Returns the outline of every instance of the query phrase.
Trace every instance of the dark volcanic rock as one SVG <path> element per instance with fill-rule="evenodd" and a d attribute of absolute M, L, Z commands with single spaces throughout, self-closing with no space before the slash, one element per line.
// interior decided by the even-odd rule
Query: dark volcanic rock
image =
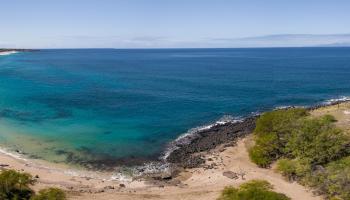
<path fill-rule="evenodd" d="M 177 145 L 178 148 L 171 152 L 169 156 L 166 158 L 168 162 L 177 164 L 180 166 L 187 168 L 193 168 L 199 166 L 205 162 L 200 156 L 195 154 L 213 149 L 219 145 L 229 142 L 235 141 L 238 138 L 240 138 L 250 133 L 252 133 L 255 128 L 255 123 L 258 116 L 253 116 L 247 118 L 240 122 L 232 123 L 228 123 L 220 125 L 216 125 L 206 130 L 198 132 L 196 136 L 187 144 L 181 144 Z"/>

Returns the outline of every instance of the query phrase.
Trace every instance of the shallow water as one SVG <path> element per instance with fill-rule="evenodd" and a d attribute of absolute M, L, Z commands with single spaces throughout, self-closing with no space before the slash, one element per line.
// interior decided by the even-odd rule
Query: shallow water
<path fill-rule="evenodd" d="M 236 117 L 249 115 L 253 112 L 268 110 L 278 106 L 299 105 L 310 105 L 345 96 L 350 96 L 350 48 L 272 48 L 270 49 L 183 49 L 129 50 L 95 49 L 87 50 L 49 50 L 21 53 L 0 57 L 0 141 L 3 146 L 25 152 L 30 156 L 56 162 L 84 163 L 90 161 L 123 163 L 140 159 L 156 159 L 164 149 L 167 143 L 192 128 L 214 122 L 224 116 L 230 115 Z"/>

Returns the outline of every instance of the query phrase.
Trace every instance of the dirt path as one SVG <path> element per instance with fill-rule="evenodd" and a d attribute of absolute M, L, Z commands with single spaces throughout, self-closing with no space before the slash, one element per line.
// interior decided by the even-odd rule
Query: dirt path
<path fill-rule="evenodd" d="M 153 199 L 200 200 L 209 200 L 216 199 L 219 195 L 221 190 L 227 185 L 237 186 L 242 183 L 252 179 L 263 179 L 268 181 L 274 186 L 274 190 L 285 194 L 291 198 L 297 200 L 318 200 L 322 198 L 313 195 L 311 191 L 296 183 L 287 182 L 280 174 L 274 172 L 273 169 L 265 169 L 259 168 L 249 160 L 247 149 L 247 143 L 251 139 L 248 137 L 237 142 L 237 145 L 230 147 L 226 147 L 224 151 L 220 152 L 220 149 L 213 152 L 208 155 L 206 165 L 214 167 L 211 169 L 205 169 L 203 168 L 190 170 L 181 174 L 177 179 L 182 181 L 182 186 L 149 187 L 136 189 L 127 187 L 117 192 L 105 191 L 107 192 L 96 194 L 84 194 L 80 196 L 72 196 L 72 199 L 84 200 L 89 199 L 116 199 L 120 200 L 139 199 Z M 237 179 L 230 179 L 222 174 L 226 171 L 230 171 L 245 175 L 243 180 L 241 176 Z"/>
<path fill-rule="evenodd" d="M 268 181 L 274 186 L 274 190 L 285 194 L 295 200 L 316 200 L 321 198 L 313 195 L 311 191 L 296 183 L 290 183 L 272 169 L 265 169 L 259 168 L 249 160 L 246 146 L 251 139 L 248 137 L 238 141 L 236 145 L 224 148 L 219 148 L 209 153 L 206 157 L 206 167 L 193 169 L 187 171 L 180 174 L 181 175 L 174 180 L 179 182 L 178 186 L 168 186 L 164 185 L 158 186 L 151 185 L 140 181 L 134 181 L 129 183 L 125 183 L 125 187 L 120 187 L 119 182 L 97 179 L 92 179 L 70 175 L 66 173 L 68 169 L 64 170 L 52 170 L 52 168 L 39 168 L 23 160 L 19 160 L 7 155 L 0 154 L 0 163 L 5 163 L 9 165 L 7 168 L 15 169 L 28 172 L 34 175 L 39 175 L 38 184 L 36 184 L 35 189 L 39 189 L 49 187 L 60 187 L 66 190 L 73 190 L 69 193 L 69 199 L 78 200 L 87 200 L 91 199 L 102 200 L 115 200 L 146 199 L 195 200 L 212 200 L 217 198 L 223 188 L 230 185 L 235 186 L 252 179 L 263 179 Z M 244 178 L 230 179 L 222 174 L 229 171 L 244 175 Z"/>

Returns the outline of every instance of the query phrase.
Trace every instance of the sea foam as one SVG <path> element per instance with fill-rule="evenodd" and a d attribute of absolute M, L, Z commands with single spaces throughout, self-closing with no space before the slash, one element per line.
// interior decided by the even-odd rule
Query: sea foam
<path fill-rule="evenodd" d="M 0 56 L 11 55 L 12 54 L 19 53 L 16 51 L 6 51 L 4 52 L 0 52 Z"/>
<path fill-rule="evenodd" d="M 338 98 L 334 98 L 324 101 L 323 104 L 328 105 L 335 103 L 345 102 L 346 101 L 350 101 L 350 96 L 342 96 Z"/>

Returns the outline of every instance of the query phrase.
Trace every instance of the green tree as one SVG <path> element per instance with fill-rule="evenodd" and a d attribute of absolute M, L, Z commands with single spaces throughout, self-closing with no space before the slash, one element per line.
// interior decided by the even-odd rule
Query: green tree
<path fill-rule="evenodd" d="M 336 128 L 328 118 L 329 117 L 325 118 L 321 118 L 311 119 L 307 119 L 303 120 L 299 128 L 294 130 L 292 135 L 286 145 L 286 149 L 295 157 L 296 157 L 308 160 L 313 166 L 316 165 L 325 164 L 331 161 L 338 159 L 347 155 L 350 153 L 350 148 L 347 147 L 350 143 L 349 137 L 342 131 Z"/>
<path fill-rule="evenodd" d="M 30 174 L 26 173 L 21 173 L 14 170 L 5 170 L 0 173 L 0 199 L 9 200 L 22 200 L 29 199 L 34 193 L 32 189 L 31 190 L 29 186 L 34 184 L 36 182 L 35 181 Z"/>
<path fill-rule="evenodd" d="M 273 111 L 262 115 L 257 121 L 257 125 L 255 131 L 255 144 L 249 151 L 250 159 L 261 167 L 268 167 L 273 161 L 277 160 L 277 170 L 291 180 L 296 180 L 302 184 L 314 187 L 320 193 L 325 195 L 331 199 L 339 199 L 350 200 L 350 136 L 340 129 L 336 128 L 334 122 L 336 121 L 334 117 L 330 115 L 326 115 L 319 117 L 310 117 L 301 109 L 290 109 L 286 110 Z M 236 193 L 240 190 L 236 189 L 229 192 Z"/>
<path fill-rule="evenodd" d="M 292 108 L 290 109 L 267 112 L 260 116 L 256 123 L 256 127 L 254 132 L 255 138 L 255 144 L 249 151 L 249 155 L 252 161 L 261 167 L 267 167 L 274 161 L 285 154 L 285 146 L 292 134 L 293 130 L 299 126 L 299 120 L 307 116 L 308 114 L 306 110 L 302 108 Z"/>

